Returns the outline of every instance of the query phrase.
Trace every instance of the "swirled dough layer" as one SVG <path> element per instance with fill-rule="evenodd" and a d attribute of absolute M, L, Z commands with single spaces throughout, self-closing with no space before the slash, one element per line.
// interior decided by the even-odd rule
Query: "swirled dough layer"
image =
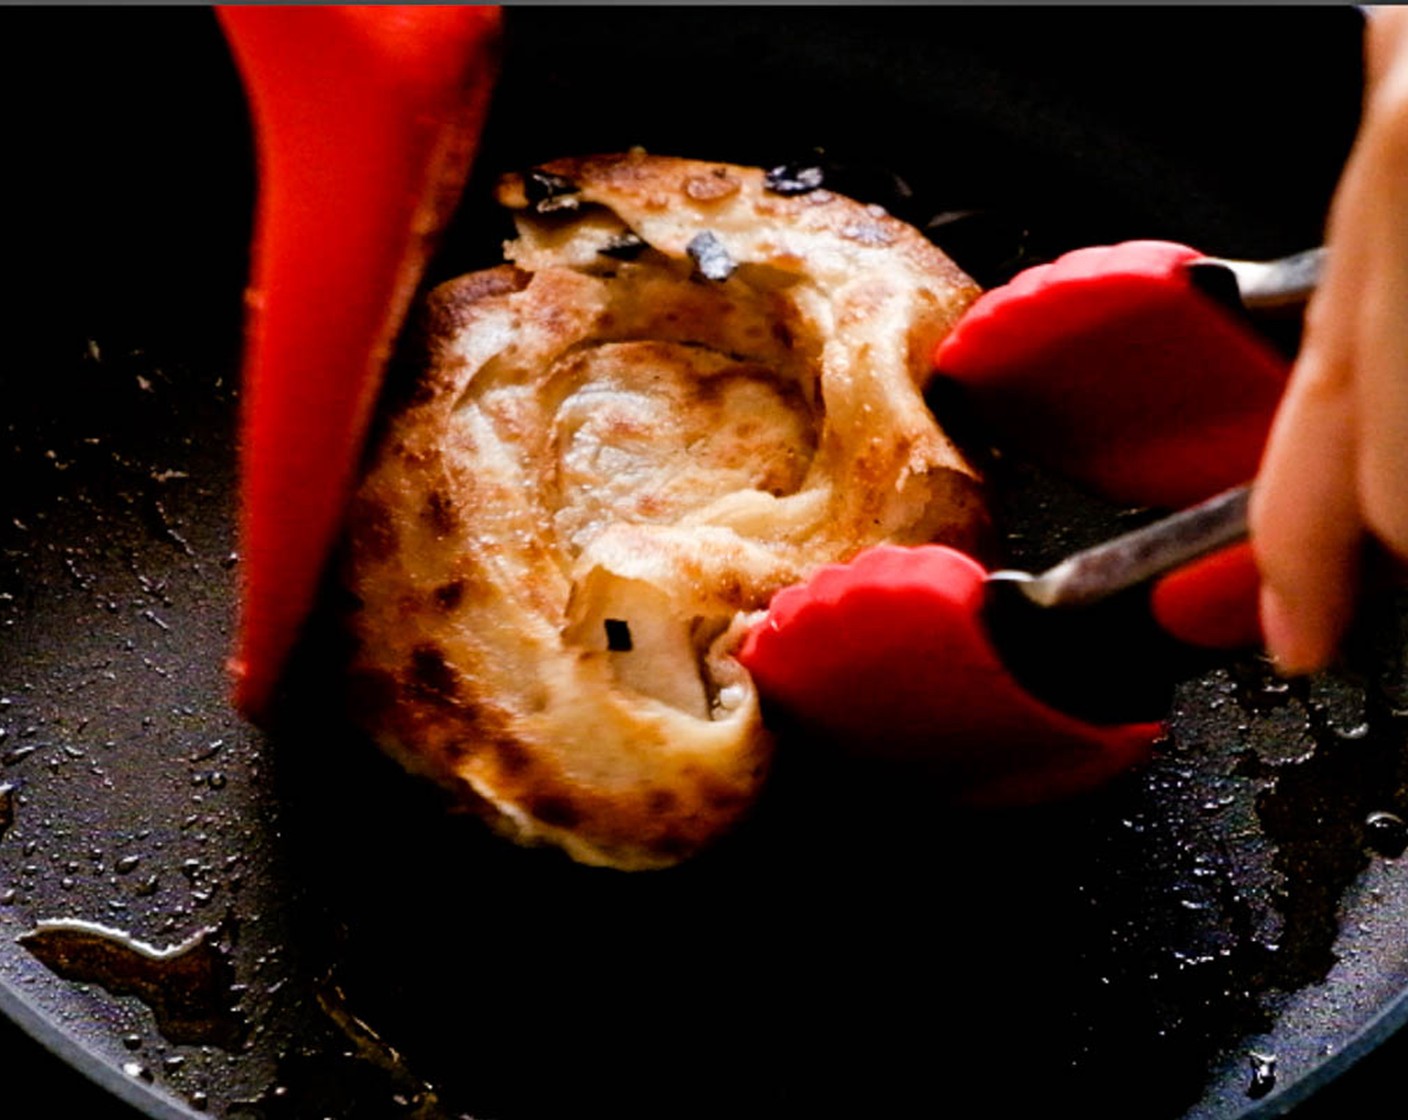
<path fill-rule="evenodd" d="M 580 861 L 636 870 L 676 863 L 727 830 L 755 801 L 772 753 L 751 679 L 732 657 L 750 618 L 780 588 L 874 543 L 940 541 L 971 548 L 985 523 L 978 477 L 941 430 L 922 397 L 934 346 L 978 293 L 972 282 L 916 231 L 877 209 L 822 191 L 776 194 L 758 170 L 634 153 L 557 162 L 502 181 L 499 200 L 516 211 L 519 237 L 505 247 L 511 263 L 444 284 L 429 299 L 427 368 L 411 404 L 392 420 L 350 513 L 347 583 L 354 596 L 352 687 L 356 710 L 376 739 L 408 768 L 437 780 L 517 841 L 556 844 Z"/>

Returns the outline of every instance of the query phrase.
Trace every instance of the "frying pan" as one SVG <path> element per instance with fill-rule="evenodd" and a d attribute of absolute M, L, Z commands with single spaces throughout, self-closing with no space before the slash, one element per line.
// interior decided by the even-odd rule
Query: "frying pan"
<path fill-rule="evenodd" d="M 2 1034 L 6 1092 L 59 1061 L 96 1081 L 112 1115 L 373 1118 L 1036 1113 L 1222 1120 L 1313 1114 L 1337 1077 L 1408 1018 L 1408 868 L 1401 866 L 1408 792 L 1404 603 L 1383 603 L 1355 636 L 1342 671 L 1287 685 L 1249 658 L 1179 688 L 1169 737 L 1150 766 L 1083 800 L 1019 812 L 959 814 L 911 781 L 785 743 L 765 801 L 738 834 L 682 869 L 629 877 L 502 845 L 382 759 L 339 718 L 336 631 L 317 620 L 297 654 L 276 731 L 257 732 L 228 709 L 224 674 L 238 561 L 231 529 L 240 309 L 254 189 L 249 132 L 236 75 L 208 10 L 6 10 L 0 20 L 12 161 L 4 186 L 13 278 L 0 386 L 5 432 L 0 618 L 0 1010 L 36 1043 Z M 493 262 L 502 228 L 486 200 L 493 174 L 561 154 L 628 147 L 758 164 L 822 159 L 836 186 L 918 222 L 986 284 L 1066 248 L 1133 237 L 1169 237 L 1227 257 L 1273 257 L 1312 245 L 1358 117 L 1360 15 L 1345 10 L 512 9 L 505 74 L 475 176 L 431 279 Z M 1009 455 L 988 464 L 1012 562 L 1034 568 L 1145 515 L 1106 506 Z"/>

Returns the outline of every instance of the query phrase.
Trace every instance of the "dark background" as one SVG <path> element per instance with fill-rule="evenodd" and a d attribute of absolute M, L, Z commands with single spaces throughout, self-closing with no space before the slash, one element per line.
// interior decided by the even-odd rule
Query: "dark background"
<path fill-rule="evenodd" d="M 1352 10 L 1008 9 L 813 13 L 795 18 L 710 10 L 547 13 L 558 27 L 507 79 L 527 118 L 492 125 L 486 150 L 533 160 L 558 155 L 561 136 L 615 138 L 612 116 L 563 98 L 554 78 L 568 55 L 587 57 L 602 70 L 603 87 L 641 115 L 638 142 L 665 152 L 683 125 L 701 147 L 693 153 L 764 162 L 808 154 L 838 117 L 863 136 L 844 153 L 851 163 L 900 169 L 929 213 L 979 207 L 1002 218 L 968 235 L 974 272 L 1001 267 L 1000 242 L 1023 254 L 1132 235 L 1199 241 L 1200 247 L 1224 255 L 1271 256 L 1312 245 L 1358 110 L 1358 15 Z M 79 348 L 93 336 L 182 356 L 230 352 L 236 341 L 254 183 L 248 135 L 236 78 L 210 12 L 202 9 L 82 9 L 0 11 L 0 85 L 8 160 L 0 187 L 9 265 L 7 342 L 17 355 Z M 13 1103 L 34 1086 L 48 1114 L 119 1118 L 130 1114 L 7 1022 L 0 1022 L 0 1070 Z M 857 72 L 894 73 L 894 110 L 856 122 L 846 88 L 799 79 L 809 52 L 849 52 L 870 25 L 909 45 L 901 58 L 856 54 Z M 1402 1096 L 1396 1073 L 1408 1058 L 1408 1040 L 1399 1037 L 1293 1115 L 1304 1120 L 1353 1114 Z M 925 64 L 951 93 L 941 120 L 914 111 L 926 101 Z M 448 254 L 474 240 L 472 213 L 450 233 Z M 738 134 L 741 114 L 754 120 L 746 139 Z"/>

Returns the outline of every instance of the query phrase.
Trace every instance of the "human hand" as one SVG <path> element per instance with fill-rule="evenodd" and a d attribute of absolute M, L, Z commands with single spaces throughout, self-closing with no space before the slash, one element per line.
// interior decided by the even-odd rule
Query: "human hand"
<path fill-rule="evenodd" d="M 1269 438 L 1250 513 L 1253 541 L 1262 575 L 1261 614 L 1268 650 L 1283 673 L 1304 673 L 1323 667 L 1332 657 L 1356 602 L 1364 545 L 1375 539 L 1399 559 L 1408 559 L 1408 8 L 1382 8 L 1371 11 L 1366 30 L 1365 102 L 1359 133 L 1332 202 L 1327 231 L 1328 262 L 1320 287 L 1308 308 L 1303 344 Z"/>

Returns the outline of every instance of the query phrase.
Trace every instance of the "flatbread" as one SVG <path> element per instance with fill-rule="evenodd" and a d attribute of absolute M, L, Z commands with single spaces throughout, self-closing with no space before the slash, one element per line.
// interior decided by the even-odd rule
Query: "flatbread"
<path fill-rule="evenodd" d="M 378 742 L 411 770 L 436 780 L 518 842 L 555 844 L 579 861 L 628 869 L 663 867 L 687 857 L 729 829 L 757 798 L 773 750 L 751 679 L 732 656 L 749 624 L 777 590 L 877 542 L 975 544 L 986 523 L 979 477 L 941 430 L 922 397 L 933 349 L 979 291 L 932 243 L 883 211 L 819 190 L 783 194 L 757 169 L 632 153 L 555 162 L 503 180 L 498 197 L 515 212 L 520 236 L 505 247 L 510 263 L 445 283 L 429 298 L 427 369 L 411 403 L 392 420 L 350 512 L 346 583 L 358 605 L 348 620 L 357 645 L 350 676 L 355 712 Z"/>

